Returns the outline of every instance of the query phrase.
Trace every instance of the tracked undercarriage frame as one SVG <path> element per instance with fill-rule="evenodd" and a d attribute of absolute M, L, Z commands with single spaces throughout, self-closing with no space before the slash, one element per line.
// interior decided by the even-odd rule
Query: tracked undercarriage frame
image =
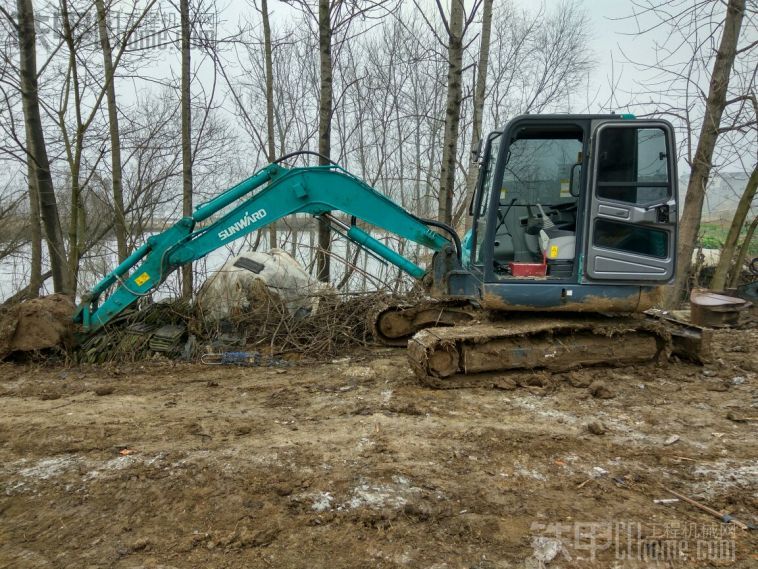
<path fill-rule="evenodd" d="M 443 388 L 497 385 L 504 374 L 528 370 L 565 371 L 581 367 L 599 365 L 622 366 L 666 361 L 672 354 L 696 361 L 707 361 L 710 350 L 710 331 L 670 318 L 664 313 L 625 315 L 602 315 L 495 313 L 461 301 L 428 301 L 413 305 L 383 306 L 375 313 L 374 330 L 377 338 L 385 344 L 397 346 L 407 345 L 409 362 L 420 382 L 428 387 Z"/>

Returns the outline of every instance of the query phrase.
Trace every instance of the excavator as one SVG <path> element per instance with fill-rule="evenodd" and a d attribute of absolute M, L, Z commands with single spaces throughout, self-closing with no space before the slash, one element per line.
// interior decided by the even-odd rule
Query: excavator
<path fill-rule="evenodd" d="M 480 142 L 478 183 L 469 207 L 472 228 L 463 239 L 447 224 L 417 217 L 335 163 L 311 167 L 287 167 L 282 164 L 301 152 L 286 155 L 204 204 L 166 230 L 151 237 L 84 296 L 73 317 L 84 334 L 94 334 L 141 298 L 149 295 L 172 271 L 286 216 L 302 212 L 326 221 L 341 235 L 420 281 L 426 293 L 422 302 L 379 307 L 372 319 L 376 338 L 390 345 L 407 345 L 409 363 L 422 383 L 441 388 L 465 385 L 511 370 L 564 370 L 598 364 L 629 365 L 652 361 L 674 353 L 702 360 L 708 348 L 702 329 L 665 317 L 642 314 L 658 302 L 661 289 L 674 279 L 677 244 L 677 165 L 673 127 L 665 120 L 640 120 L 631 115 L 566 115 L 519 115 Z M 383 244 L 357 222 L 412 241 L 434 252 L 430 267 L 422 267 Z"/>

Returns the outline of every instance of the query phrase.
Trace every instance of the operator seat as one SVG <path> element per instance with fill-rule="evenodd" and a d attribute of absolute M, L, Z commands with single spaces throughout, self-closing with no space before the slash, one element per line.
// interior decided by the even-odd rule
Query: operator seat
<path fill-rule="evenodd" d="M 542 217 L 542 227 L 539 232 L 539 240 L 540 248 L 546 259 L 554 261 L 571 261 L 575 258 L 576 236 L 576 232 L 557 227 L 549 217 L 545 213 L 540 203 L 536 205 Z"/>

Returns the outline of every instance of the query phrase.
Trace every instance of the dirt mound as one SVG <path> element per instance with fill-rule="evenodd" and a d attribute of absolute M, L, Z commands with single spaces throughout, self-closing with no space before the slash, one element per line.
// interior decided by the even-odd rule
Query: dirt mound
<path fill-rule="evenodd" d="M 3 309 L 0 313 L 0 361 L 13 352 L 23 352 L 51 348 L 68 344 L 72 340 L 73 326 L 71 318 L 75 308 L 71 298 L 61 294 L 55 294 L 48 296 L 30 300 Z"/>

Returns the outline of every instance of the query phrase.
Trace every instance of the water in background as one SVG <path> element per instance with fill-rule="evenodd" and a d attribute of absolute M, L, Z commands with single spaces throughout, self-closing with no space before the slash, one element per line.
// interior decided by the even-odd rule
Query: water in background
<path fill-rule="evenodd" d="M 367 292 L 380 290 L 393 291 L 405 291 L 412 285 L 413 279 L 392 265 L 384 263 L 363 249 L 356 255 L 356 246 L 333 234 L 331 270 L 332 284 L 337 284 L 342 281 L 348 268 L 347 260 L 354 268 L 351 276 L 341 291 L 347 293 Z M 82 260 L 77 293 L 81 294 L 93 286 L 118 264 L 115 240 L 102 243 Z M 28 284 L 30 269 L 30 247 L 26 246 L 19 253 L 0 259 L 0 303 Z M 315 274 L 314 262 L 316 237 L 315 231 L 298 231 L 281 230 L 276 232 L 279 248 L 289 252 L 310 274 Z M 254 234 L 243 239 L 220 248 L 194 264 L 196 291 L 212 272 L 219 269 L 229 258 L 252 248 L 256 238 Z M 415 244 L 388 235 L 374 236 L 382 242 L 422 266 L 426 265 L 432 256 Z M 177 296 L 180 288 L 176 271 L 154 292 L 153 299 L 158 300 Z M 263 230 L 257 251 L 268 251 L 268 231 Z M 41 294 L 52 293 L 52 280 L 48 279 Z"/>

